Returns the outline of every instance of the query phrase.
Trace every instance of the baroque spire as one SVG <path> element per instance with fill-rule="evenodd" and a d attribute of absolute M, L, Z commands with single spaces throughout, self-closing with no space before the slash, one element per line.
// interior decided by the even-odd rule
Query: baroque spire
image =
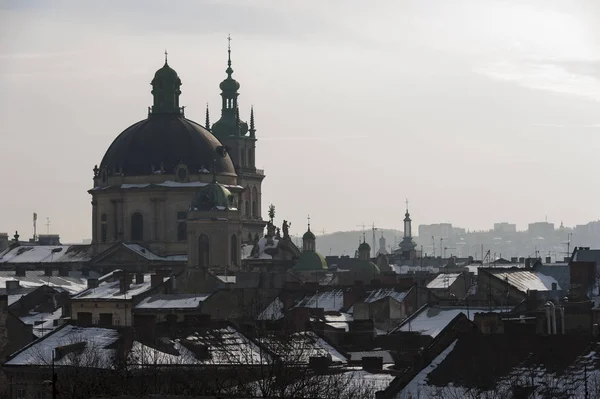
<path fill-rule="evenodd" d="M 254 118 L 253 106 L 251 106 L 250 119 L 250 126 L 249 130 L 250 134 L 250 137 L 255 137 L 255 131 L 256 133 Z"/>
<path fill-rule="evenodd" d="M 209 109 L 209 105 L 207 102 L 206 107 L 205 125 L 205 128 L 210 131 L 210 122 Z"/>

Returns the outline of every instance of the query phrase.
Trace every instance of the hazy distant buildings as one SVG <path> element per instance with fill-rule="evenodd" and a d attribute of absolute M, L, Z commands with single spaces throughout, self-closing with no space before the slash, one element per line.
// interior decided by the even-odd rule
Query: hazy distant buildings
<path fill-rule="evenodd" d="M 516 233 L 517 229 L 516 224 L 509 223 L 505 222 L 500 222 L 498 223 L 494 223 L 494 231 L 495 233 L 504 234 L 509 234 Z"/>
<path fill-rule="evenodd" d="M 554 224 L 547 222 L 536 222 L 532 223 L 529 223 L 528 227 L 528 231 L 529 235 L 536 237 L 542 237 L 546 238 L 550 237 L 554 235 Z"/>
<path fill-rule="evenodd" d="M 448 238 L 453 235 L 453 227 L 451 223 L 439 223 L 437 224 L 423 225 L 419 225 L 418 229 L 419 233 L 418 235 L 422 242 L 423 241 L 432 238 L 430 237 L 441 238 L 439 237 Z"/>

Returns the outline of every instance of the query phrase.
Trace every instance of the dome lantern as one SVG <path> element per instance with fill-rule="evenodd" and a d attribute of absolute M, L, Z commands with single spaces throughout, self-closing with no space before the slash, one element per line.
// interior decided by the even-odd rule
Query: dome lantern
<path fill-rule="evenodd" d="M 152 86 L 153 104 L 149 111 L 149 115 L 164 114 L 179 114 L 183 115 L 183 107 L 179 107 L 179 97 L 181 93 L 180 87 L 182 83 L 176 71 L 171 68 L 168 64 L 167 57 L 168 53 L 165 49 L 165 63 L 163 67 L 157 70 L 151 83 Z"/>

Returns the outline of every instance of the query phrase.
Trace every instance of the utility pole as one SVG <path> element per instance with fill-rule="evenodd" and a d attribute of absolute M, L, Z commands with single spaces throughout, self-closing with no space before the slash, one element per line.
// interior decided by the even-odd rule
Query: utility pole
<path fill-rule="evenodd" d="M 443 237 L 440 237 L 440 255 L 441 257 L 445 257 L 445 254 L 443 254 Z"/>

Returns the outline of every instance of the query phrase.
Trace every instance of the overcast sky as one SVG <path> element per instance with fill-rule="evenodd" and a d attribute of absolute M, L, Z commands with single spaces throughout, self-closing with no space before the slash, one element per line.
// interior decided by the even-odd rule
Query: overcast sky
<path fill-rule="evenodd" d="M 91 236 L 91 204 L 92 171 L 114 138 L 126 127 L 145 117 L 151 101 L 149 80 L 162 65 L 164 48 L 168 49 L 170 63 L 183 81 L 181 101 L 189 118 L 203 123 L 207 101 L 215 121 L 220 107 L 218 83 L 225 77 L 227 34 L 231 33 L 234 76 L 241 84 L 239 101 L 242 117 L 248 118 L 250 106 L 254 104 L 257 128 L 257 164 L 267 175 L 263 185 L 263 215 L 269 203 L 276 204 L 278 219 L 292 220 L 292 234 L 302 233 L 309 212 L 315 231 L 356 230 L 361 223 L 401 229 L 405 200 L 408 196 L 415 225 L 444 222 L 471 229 L 489 229 L 495 221 L 509 221 L 524 229 L 528 222 L 546 219 L 570 226 L 597 219 L 600 214 L 600 183 L 596 178 L 600 165 L 600 3 L 596 1 L 510 0 L 264 1 L 105 0 L 100 2 L 0 0 L 0 166 L 3 174 L 0 192 L 0 230 L 31 237 L 31 212 L 37 212 L 42 223 L 50 216 L 52 232 L 60 233 L 65 242 L 78 242 Z"/>

